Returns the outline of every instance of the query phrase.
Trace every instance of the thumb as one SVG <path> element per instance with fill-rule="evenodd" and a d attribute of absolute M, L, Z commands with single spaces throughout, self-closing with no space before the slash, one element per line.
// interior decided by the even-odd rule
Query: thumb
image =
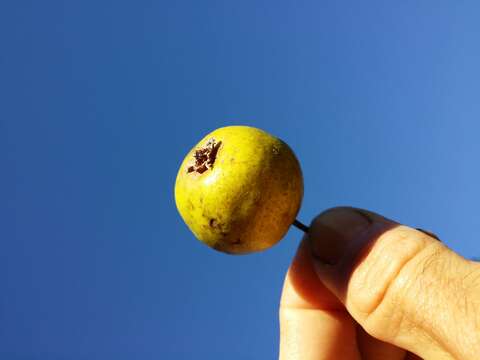
<path fill-rule="evenodd" d="M 352 208 L 335 208 L 326 211 L 313 220 L 307 236 L 316 272 L 320 279 L 344 304 L 355 320 L 372 336 L 408 350 L 426 359 L 447 359 L 452 358 L 477 359 L 480 352 L 480 265 L 465 259 L 450 250 L 439 241 L 423 232 L 404 226 L 368 211 Z"/>

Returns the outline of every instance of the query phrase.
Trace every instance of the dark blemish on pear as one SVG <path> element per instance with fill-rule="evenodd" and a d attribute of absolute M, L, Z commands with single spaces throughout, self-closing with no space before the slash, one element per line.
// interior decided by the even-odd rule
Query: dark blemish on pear
<path fill-rule="evenodd" d="M 220 222 L 216 219 L 215 218 L 211 218 L 209 221 L 209 227 L 213 229 L 218 230 L 223 237 L 225 237 L 228 235 L 228 231 L 227 233 L 224 228 L 225 224 Z"/>
<path fill-rule="evenodd" d="M 219 148 L 222 143 L 220 140 L 217 144 L 216 139 L 211 138 L 204 147 L 199 149 L 195 150 L 193 157 L 194 157 L 195 163 L 187 168 L 187 173 L 196 172 L 201 174 L 209 169 L 213 168 L 217 155 Z"/>

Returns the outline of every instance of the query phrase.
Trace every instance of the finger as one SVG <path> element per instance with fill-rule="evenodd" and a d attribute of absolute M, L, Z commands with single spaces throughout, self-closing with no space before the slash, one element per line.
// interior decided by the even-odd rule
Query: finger
<path fill-rule="evenodd" d="M 280 359 L 285 360 L 360 359 L 356 342 L 356 335 L 355 323 L 344 307 L 333 294 L 331 294 L 319 280 L 314 271 L 310 253 L 304 240 L 299 248 L 286 276 L 280 304 Z"/>
<path fill-rule="evenodd" d="M 363 359 L 372 360 L 395 359 L 403 359 L 405 351 L 385 342 L 375 339 L 363 331 L 359 332 L 358 324 L 355 328 L 357 335 L 352 334 L 351 338 L 345 337 L 350 331 L 343 331 L 341 322 L 337 322 L 340 316 L 344 317 L 345 308 L 339 301 L 319 280 L 314 271 L 310 252 L 308 250 L 308 245 L 303 241 L 300 246 L 287 275 L 282 296 L 280 315 L 281 321 L 281 359 L 306 359 L 305 353 L 308 352 L 311 359 L 323 359 L 340 358 L 341 352 L 345 351 L 345 358 L 350 359 L 353 353 L 357 354 L 358 347 Z M 353 343 L 356 336 L 357 346 L 353 344 L 351 348 L 343 348 L 345 343 Z M 351 318 L 347 315 L 347 321 L 343 326 L 350 328 Z M 316 327 L 320 327 L 320 331 L 314 331 Z M 319 344 L 315 342 L 324 342 Z"/>
<path fill-rule="evenodd" d="M 358 346 L 362 359 L 367 360 L 401 360 L 405 359 L 406 351 L 396 346 L 386 342 L 384 342 L 369 335 L 361 326 L 357 325 L 357 342 Z"/>
<path fill-rule="evenodd" d="M 417 355 L 413 353 L 408 352 L 406 355 L 404 360 L 423 360 L 422 358 Z"/>
<path fill-rule="evenodd" d="M 464 259 L 445 247 L 442 243 L 423 232 L 404 226 L 367 211 L 350 208 L 336 208 L 327 211 L 316 218 L 311 225 L 308 238 L 315 261 L 315 269 L 322 282 L 343 302 L 350 313 L 368 333 L 376 338 L 406 349 L 424 358 L 431 359 L 446 359 L 451 358 L 476 359 L 480 349 L 478 307 L 480 303 L 479 288 L 480 270 L 479 265 Z"/>

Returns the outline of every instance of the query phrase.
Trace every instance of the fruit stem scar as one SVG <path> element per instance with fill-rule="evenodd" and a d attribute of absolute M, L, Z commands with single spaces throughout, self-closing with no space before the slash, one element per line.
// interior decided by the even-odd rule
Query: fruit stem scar
<path fill-rule="evenodd" d="M 307 233 L 309 232 L 309 227 L 305 225 L 296 219 L 295 219 L 292 225 L 293 225 L 304 232 Z"/>
<path fill-rule="evenodd" d="M 195 150 L 193 157 L 195 161 L 194 165 L 189 166 L 186 173 L 196 172 L 201 174 L 211 168 L 212 168 L 214 163 L 216 159 L 217 153 L 222 142 L 220 140 L 217 144 L 216 139 L 212 138 L 208 140 L 208 141 L 204 147 Z"/>

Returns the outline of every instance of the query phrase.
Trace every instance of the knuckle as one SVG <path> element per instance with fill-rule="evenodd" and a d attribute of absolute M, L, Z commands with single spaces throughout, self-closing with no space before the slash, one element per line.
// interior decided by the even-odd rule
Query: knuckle
<path fill-rule="evenodd" d="M 366 331 L 374 336 L 391 338 L 408 319 L 406 312 L 406 300 L 411 297 L 418 298 L 418 279 L 433 263 L 437 255 L 432 255 L 431 260 L 424 261 L 429 258 L 426 253 L 431 253 L 430 246 L 434 246 L 425 234 L 403 226 L 399 226 L 385 233 L 377 240 L 370 251 L 357 267 L 352 275 L 348 290 L 350 304 L 361 319 Z"/>
<path fill-rule="evenodd" d="M 457 358 L 477 358 L 472 355 L 480 350 L 480 310 L 480 266 L 473 266 L 440 243 L 423 233 L 403 226 L 399 226 L 382 234 L 375 242 L 368 253 L 361 260 L 351 275 L 346 294 L 347 306 L 354 317 L 371 336 L 404 347 L 429 344 Z"/>

